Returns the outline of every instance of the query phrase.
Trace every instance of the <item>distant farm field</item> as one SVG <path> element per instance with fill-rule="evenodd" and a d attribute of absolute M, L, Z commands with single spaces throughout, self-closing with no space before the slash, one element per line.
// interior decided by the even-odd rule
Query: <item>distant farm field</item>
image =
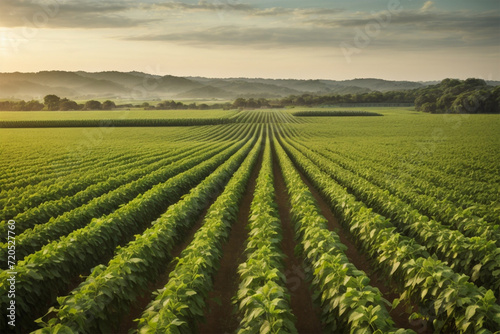
<path fill-rule="evenodd" d="M 0 331 L 52 333 L 197 333 L 493 333 L 500 328 L 500 119 L 499 115 L 434 115 L 418 113 L 408 108 L 360 108 L 383 116 L 295 117 L 295 111 L 349 111 L 345 108 L 294 108 L 282 110 L 208 111 L 130 111 L 126 119 L 232 118 L 229 124 L 194 126 L 0 129 L 1 246 L 0 299 L 3 311 L 11 304 L 9 276 L 15 275 L 16 328 L 9 326 L 7 314 L 0 319 Z M 118 119 L 125 111 L 100 112 L 0 112 L 0 121 Z"/>
<path fill-rule="evenodd" d="M 124 110 L 101 111 L 53 111 L 11 112 L 0 111 L 0 121 L 16 121 L 39 120 L 61 120 L 112 119 L 167 119 L 171 118 L 175 119 L 182 118 L 206 118 L 229 117 L 235 114 L 235 111 L 221 110 L 153 110 L 131 109 L 132 110 L 123 109 Z"/>

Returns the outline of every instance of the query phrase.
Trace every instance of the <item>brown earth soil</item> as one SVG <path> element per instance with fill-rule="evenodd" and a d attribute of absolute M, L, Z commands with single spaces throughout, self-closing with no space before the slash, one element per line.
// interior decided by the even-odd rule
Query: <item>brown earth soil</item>
<path fill-rule="evenodd" d="M 237 272 L 239 264 L 245 261 L 245 257 L 244 252 L 248 235 L 247 227 L 249 214 L 258 175 L 263 157 L 262 150 L 252 172 L 246 189 L 239 207 L 237 221 L 233 224 L 228 242 L 223 247 L 223 254 L 218 271 L 214 278 L 213 288 L 208 295 L 206 308 L 204 313 L 205 321 L 198 324 L 199 333 L 214 333 L 219 334 L 228 333 L 234 333 L 238 327 L 239 323 L 238 319 L 232 299 L 237 293 L 239 284 L 239 276 Z"/>
<path fill-rule="evenodd" d="M 292 311 L 296 318 L 295 325 L 299 333 L 306 333 L 310 334 L 323 332 L 321 322 L 318 314 L 320 311 L 314 306 L 311 292 L 302 267 L 302 258 L 295 255 L 294 251 L 296 244 L 294 236 L 294 231 L 290 211 L 289 198 L 284 180 L 280 170 L 276 154 L 273 155 L 273 169 L 275 184 L 276 200 L 283 230 L 282 250 L 286 256 L 285 261 L 285 275 L 287 278 L 287 287 L 291 295 L 291 305 Z"/>

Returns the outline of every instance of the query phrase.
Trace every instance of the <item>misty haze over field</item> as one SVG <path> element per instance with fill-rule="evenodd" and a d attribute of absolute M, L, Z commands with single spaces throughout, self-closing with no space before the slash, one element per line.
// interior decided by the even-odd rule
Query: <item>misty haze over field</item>
<path fill-rule="evenodd" d="M 358 94 L 373 91 L 391 91 L 420 88 L 429 83 L 423 83 L 404 81 L 389 81 L 377 79 L 358 79 L 341 81 L 327 80 L 258 79 L 238 78 L 219 79 L 215 78 L 159 76 L 138 72 L 100 72 L 96 73 L 82 72 L 45 71 L 36 73 L 0 73 L 0 98 L 23 99 L 39 99 L 48 94 L 54 94 L 75 99 L 96 98 L 145 99 L 233 99 L 240 96 L 251 97 L 276 98 L 307 93 L 316 94 Z"/>

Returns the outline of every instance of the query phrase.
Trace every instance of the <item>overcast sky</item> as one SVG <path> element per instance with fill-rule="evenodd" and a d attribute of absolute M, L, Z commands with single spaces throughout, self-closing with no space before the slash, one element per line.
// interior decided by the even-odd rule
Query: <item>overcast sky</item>
<path fill-rule="evenodd" d="M 0 72 L 32 72 L 44 70 L 127 71 L 138 71 L 164 75 L 222 77 L 304 78 L 345 79 L 367 77 L 400 80 L 438 80 L 448 77 L 459 78 L 476 77 L 500 81 L 500 0 L 385 0 L 381 1 L 365 0 L 284 0 L 250 1 L 240 0 L 172 1 L 146 0 L 141 1 L 89 0 L 0 0 Z"/>

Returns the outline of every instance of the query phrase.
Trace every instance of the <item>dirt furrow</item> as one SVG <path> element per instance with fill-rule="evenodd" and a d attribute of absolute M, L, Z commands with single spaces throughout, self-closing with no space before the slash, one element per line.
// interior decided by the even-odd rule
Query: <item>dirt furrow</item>
<path fill-rule="evenodd" d="M 400 296 L 393 287 L 389 286 L 387 278 L 377 272 L 371 264 L 370 259 L 356 247 L 354 238 L 349 231 L 345 230 L 333 213 L 328 204 L 300 170 L 296 169 L 303 181 L 309 188 L 317 202 L 322 215 L 328 220 L 328 229 L 338 234 L 341 242 L 347 247 L 345 253 L 350 262 L 355 265 L 357 269 L 364 271 L 370 279 L 370 285 L 378 288 L 385 299 L 392 303 L 392 301 Z M 412 329 L 421 334 L 432 333 L 430 329 L 423 327 L 421 321 L 411 321 L 407 318 L 411 314 L 407 312 L 407 308 L 417 309 L 416 305 L 409 305 L 401 303 L 392 311 L 388 306 L 389 312 L 397 327 L 403 328 Z"/>
<path fill-rule="evenodd" d="M 246 189 L 239 208 L 237 220 L 232 226 L 228 242 L 223 247 L 223 256 L 220 262 L 220 266 L 213 282 L 213 289 L 209 294 L 207 300 L 207 305 L 205 309 L 205 322 L 198 324 L 199 333 L 214 333 L 218 334 L 227 333 L 234 333 L 239 325 L 232 299 L 236 295 L 239 284 L 239 276 L 237 272 L 239 264 L 245 261 L 244 252 L 248 233 L 247 229 L 249 214 L 258 175 L 262 164 L 263 154 L 263 148 L 262 148 Z"/>
<path fill-rule="evenodd" d="M 294 236 L 294 230 L 290 212 L 289 198 L 284 180 L 280 170 L 277 157 L 273 148 L 273 165 L 274 183 L 276 195 L 276 200 L 281 221 L 283 233 L 282 250 L 286 256 L 285 261 L 285 275 L 287 279 L 287 287 L 291 295 L 291 305 L 292 311 L 296 318 L 296 327 L 299 333 L 306 333 L 310 334 L 323 332 L 319 314 L 320 310 L 316 309 L 313 303 L 312 296 L 302 265 L 302 258 L 296 256 L 294 251 L 296 244 Z"/>

